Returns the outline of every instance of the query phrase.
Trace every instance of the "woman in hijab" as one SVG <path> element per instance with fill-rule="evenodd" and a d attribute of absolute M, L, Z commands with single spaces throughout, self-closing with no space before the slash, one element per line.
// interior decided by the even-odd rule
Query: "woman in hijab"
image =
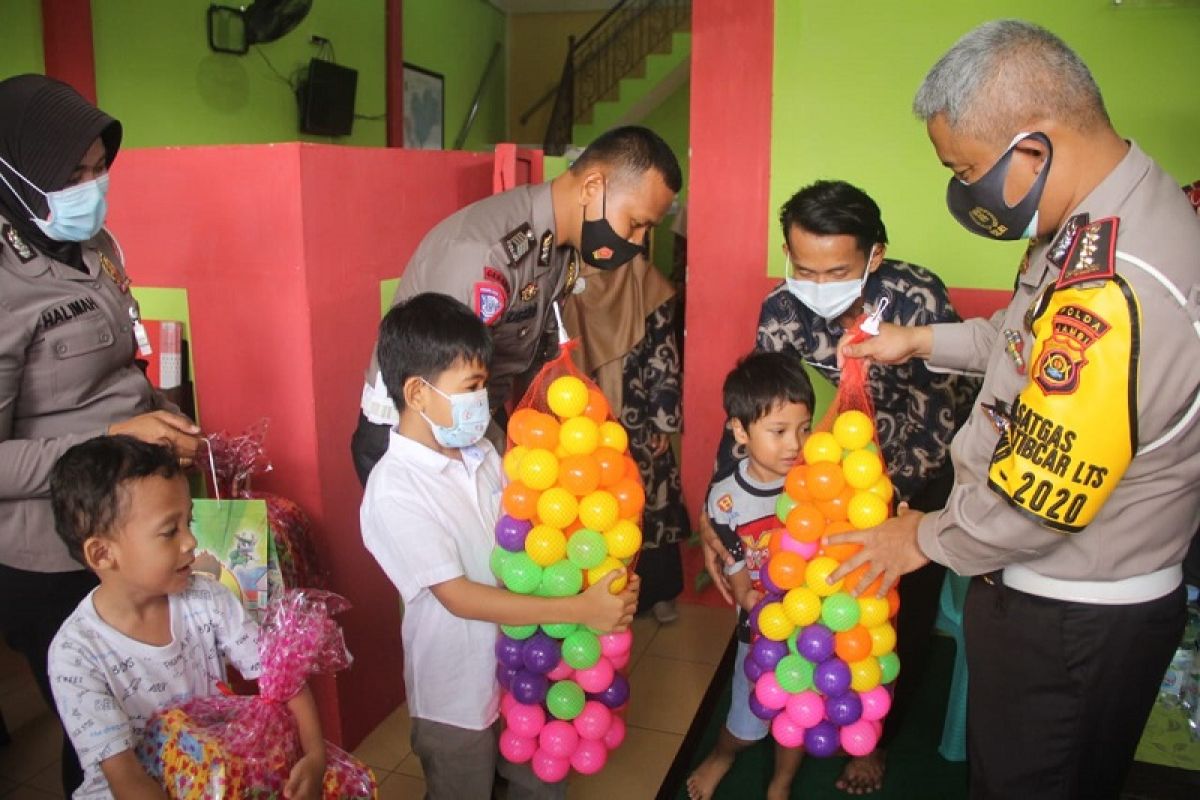
<path fill-rule="evenodd" d="M 94 576 L 70 556 L 55 530 L 48 485 L 51 468 L 67 448 L 96 436 L 120 433 L 173 446 L 183 464 L 192 462 L 200 430 L 153 389 L 134 357 L 149 348 L 116 239 L 104 227 L 108 171 L 120 149 L 121 124 L 94 107 L 66 84 L 40 75 L 23 75 L 0 81 L 0 631 L 10 647 L 25 656 L 49 706 L 55 708 L 47 677 L 46 650 L 61 623 L 96 584 Z M 62 764 L 65 793 L 70 796 L 83 777 L 72 747 L 64 740 Z"/>
<path fill-rule="evenodd" d="M 581 368 L 597 383 L 629 435 L 629 449 L 639 467 L 647 495 L 642 523 L 644 544 L 635 570 L 643 580 L 638 612 L 650 610 L 661 624 L 677 620 L 674 600 L 683 589 L 683 571 L 679 543 L 690 536 L 690 525 L 682 504 L 679 471 L 669 437 L 681 430 L 681 363 L 676 328 L 678 302 L 673 285 L 642 255 L 620 269 L 605 271 L 583 265 L 579 285 L 564 305 L 566 328 L 581 341 L 574 354 Z"/>

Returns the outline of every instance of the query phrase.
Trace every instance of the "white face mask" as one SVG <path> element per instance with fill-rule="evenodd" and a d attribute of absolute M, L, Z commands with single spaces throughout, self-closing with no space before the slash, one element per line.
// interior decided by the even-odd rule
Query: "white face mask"
<path fill-rule="evenodd" d="M 826 319 L 834 319 L 846 311 L 861 295 L 870 271 L 870 265 L 875 251 L 873 247 L 867 259 L 867 266 L 861 278 L 821 283 L 789 277 L 785 278 L 788 289 L 799 301 L 816 314 Z M 786 267 L 789 273 L 793 268 L 789 258 Z"/>

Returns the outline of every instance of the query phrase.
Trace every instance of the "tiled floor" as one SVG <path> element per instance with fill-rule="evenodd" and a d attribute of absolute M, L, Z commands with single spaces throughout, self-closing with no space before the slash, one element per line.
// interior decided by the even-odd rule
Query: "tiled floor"
<path fill-rule="evenodd" d="M 615 797 L 648 798 L 655 795 L 676 754 L 732 632 L 734 617 L 731 610 L 680 604 L 680 621 L 664 627 L 649 619 L 637 619 L 634 625 L 634 648 L 630 663 L 631 699 L 627 715 L 628 737 L 598 776 L 570 778 L 569 800 Z M 56 722 L 42 701 L 23 661 L 0 644 L 0 706 L 14 741 L 0 750 L 0 798 L 7 800 L 44 800 L 63 797 L 58 781 L 60 736 Z M 408 708 L 396 709 L 354 752 L 374 769 L 380 784 L 380 800 L 420 800 L 425 790 L 419 760 L 410 752 Z"/>

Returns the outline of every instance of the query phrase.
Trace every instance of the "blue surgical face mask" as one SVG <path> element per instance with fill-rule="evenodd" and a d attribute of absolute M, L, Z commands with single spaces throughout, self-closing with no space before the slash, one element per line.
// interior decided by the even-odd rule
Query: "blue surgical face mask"
<path fill-rule="evenodd" d="M 30 215 L 31 219 L 46 236 L 56 241 L 69 242 L 84 242 L 95 236 L 103 227 L 107 210 L 106 196 L 110 177 L 105 174 L 96 179 L 53 192 L 44 192 L 4 160 L 0 159 L 1 163 L 28 185 L 46 198 L 50 212 L 49 219 L 43 220 L 32 211 L 0 171 L 0 178 Z"/>
<path fill-rule="evenodd" d="M 430 426 L 436 441 L 443 447 L 457 449 L 467 447 L 476 443 L 484 436 L 490 421 L 490 414 L 486 389 L 463 393 L 449 394 L 444 393 L 427 380 L 423 382 L 451 403 L 451 426 L 441 426 L 431 420 L 424 412 L 420 412 L 422 417 Z"/>

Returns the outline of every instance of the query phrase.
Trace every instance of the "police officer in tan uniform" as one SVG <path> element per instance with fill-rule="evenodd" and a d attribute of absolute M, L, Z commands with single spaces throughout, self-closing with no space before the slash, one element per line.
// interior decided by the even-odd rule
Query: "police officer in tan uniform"
<path fill-rule="evenodd" d="M 506 403 L 518 401 L 527 381 L 558 348 L 553 304 L 579 287 L 579 260 L 605 270 L 621 267 L 647 246 L 649 230 L 663 219 L 682 183 L 681 168 L 666 142 L 646 128 L 631 126 L 614 129 L 595 139 L 566 172 L 547 184 L 521 186 L 476 202 L 446 218 L 425 236 L 403 273 L 393 305 L 423 292 L 445 293 L 467 304 L 492 330 L 495 351 L 487 390 L 495 421 L 488 434 L 502 452 Z M 387 432 L 398 420 L 396 409 L 388 397 L 373 353 L 363 389 L 360 419 L 351 444 L 356 469 L 363 482 L 387 447 Z"/>
<path fill-rule="evenodd" d="M 963 613 L 969 674 L 968 741 L 972 798 L 1117 798 L 1165 669 L 1183 631 L 1185 608 L 1180 565 L 1200 515 L 1200 224 L 1175 182 L 1141 148 L 1114 132 L 1091 72 L 1065 43 L 1043 28 L 1017 21 L 998 21 L 969 32 L 933 67 L 914 101 L 942 163 L 954 172 L 946 198 L 952 214 L 970 231 L 995 240 L 1032 237 L 1008 307 L 991 318 L 922 328 L 885 327 L 877 338 L 842 351 L 888 363 L 923 357 L 931 366 L 984 374 L 977 406 L 951 446 L 956 480 L 945 509 L 925 514 L 906 512 L 871 531 L 830 537 L 865 544 L 832 578 L 870 561 L 865 583 L 882 573 L 886 585 L 931 559 L 976 579 L 971 584 Z"/>
<path fill-rule="evenodd" d="M 151 387 L 134 356 L 148 345 L 117 242 L 103 227 L 108 172 L 121 144 L 121 124 L 92 106 L 67 85 L 37 74 L 0 80 L 0 630 L 9 645 L 25 656 L 50 707 L 54 709 L 46 669 L 46 651 L 60 624 L 97 582 L 68 552 L 55 531 L 49 496 L 49 474 L 58 457 L 72 445 L 106 433 L 132 435 L 144 440 L 171 442 L 183 463 L 192 462 L 200 430 Z M 64 790 L 69 796 L 83 778 L 70 742 L 64 741 L 62 764 Z"/>

